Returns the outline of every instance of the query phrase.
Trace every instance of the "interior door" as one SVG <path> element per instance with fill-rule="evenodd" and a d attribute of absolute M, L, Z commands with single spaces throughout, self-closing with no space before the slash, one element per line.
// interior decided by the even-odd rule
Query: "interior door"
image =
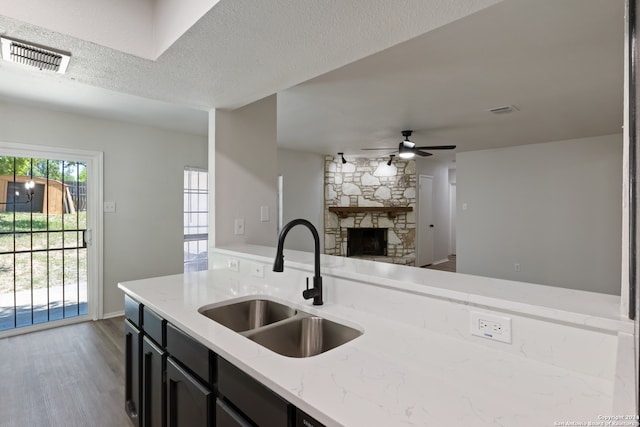
<path fill-rule="evenodd" d="M 426 175 L 419 175 L 419 210 L 418 231 L 418 237 L 419 241 L 416 266 L 423 266 L 432 264 L 434 261 L 434 247 L 435 231 L 433 201 L 433 177 Z"/>

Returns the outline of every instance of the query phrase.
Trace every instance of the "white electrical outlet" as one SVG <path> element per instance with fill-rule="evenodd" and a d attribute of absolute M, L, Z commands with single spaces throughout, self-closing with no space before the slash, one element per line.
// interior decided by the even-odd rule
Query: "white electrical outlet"
<path fill-rule="evenodd" d="M 103 212 L 108 213 L 115 213 L 116 211 L 116 203 L 113 201 L 104 201 L 103 204 Z"/>
<path fill-rule="evenodd" d="M 521 267 L 519 263 L 515 263 L 514 266 L 514 270 L 515 272 L 519 272 L 521 271 Z"/>
<path fill-rule="evenodd" d="M 239 260 L 235 259 L 228 259 L 227 262 L 227 266 L 230 270 L 238 272 L 239 270 Z"/>
<path fill-rule="evenodd" d="M 264 265 L 262 264 L 254 263 L 252 266 L 252 274 L 253 276 L 263 278 L 264 276 Z"/>
<path fill-rule="evenodd" d="M 511 319 L 512 318 L 485 313 L 475 312 L 470 312 L 471 326 L 471 334 L 490 339 L 507 343 L 512 343 L 511 330 Z"/>

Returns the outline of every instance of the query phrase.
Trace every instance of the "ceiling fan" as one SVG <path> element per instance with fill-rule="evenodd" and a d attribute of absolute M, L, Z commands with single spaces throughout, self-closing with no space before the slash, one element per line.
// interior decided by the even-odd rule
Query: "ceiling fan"
<path fill-rule="evenodd" d="M 397 150 L 392 152 L 393 153 L 397 152 L 400 158 L 409 159 L 417 155 L 424 157 L 430 156 L 433 154 L 422 150 L 424 149 L 433 150 L 448 150 L 455 149 L 456 145 L 430 146 L 425 146 L 417 147 L 415 143 L 409 140 L 409 138 L 412 134 L 413 130 L 403 130 L 401 135 L 406 138 L 400 142 Z M 361 150 L 394 150 L 394 148 L 364 148 Z"/>

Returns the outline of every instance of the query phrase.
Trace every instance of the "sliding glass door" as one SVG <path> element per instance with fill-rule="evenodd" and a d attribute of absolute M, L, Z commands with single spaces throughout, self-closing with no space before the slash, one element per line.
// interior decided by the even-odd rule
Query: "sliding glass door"
<path fill-rule="evenodd" d="M 82 162 L 39 158 L 0 156 L 0 332 L 12 329 L 58 320 L 83 316 L 89 314 L 88 283 L 88 259 L 85 238 L 87 227 L 87 164 Z"/>

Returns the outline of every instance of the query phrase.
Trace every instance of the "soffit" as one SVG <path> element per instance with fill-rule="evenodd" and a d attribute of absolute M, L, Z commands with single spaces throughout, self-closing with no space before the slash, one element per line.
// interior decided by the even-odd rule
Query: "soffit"
<path fill-rule="evenodd" d="M 33 89 L 31 102 L 37 102 L 37 93 L 47 93 L 50 86 L 56 86 L 65 92 L 67 96 L 47 105 L 69 109 L 69 104 L 90 104 L 95 100 L 82 98 L 86 85 L 108 91 L 108 97 L 123 94 L 176 105 L 188 111 L 192 109 L 206 111 L 216 108 L 237 108 L 446 24 L 497 2 L 497 0 L 416 0 L 399 3 L 382 0 L 350 0 L 257 2 L 250 0 L 222 0 L 207 12 L 155 61 L 145 59 L 94 43 L 4 16 L 0 17 L 0 27 L 9 36 L 71 52 L 72 58 L 67 74 L 63 76 L 53 75 L 26 70 L 13 64 L 0 63 L 0 96 L 18 99 L 21 95 L 11 85 L 20 75 L 27 75 Z M 132 109 L 125 96 L 118 113 L 126 117 Z"/>

